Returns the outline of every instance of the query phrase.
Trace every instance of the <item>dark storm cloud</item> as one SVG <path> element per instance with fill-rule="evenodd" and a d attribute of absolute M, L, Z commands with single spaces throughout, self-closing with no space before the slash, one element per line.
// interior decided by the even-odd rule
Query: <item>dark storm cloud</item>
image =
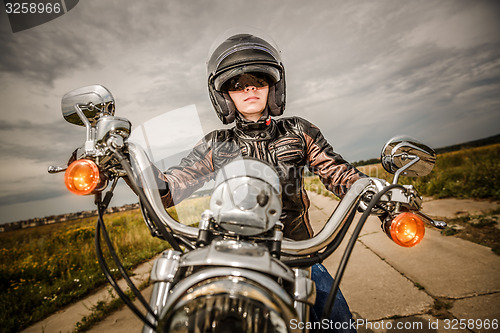
<path fill-rule="evenodd" d="M 58 77 L 72 71 L 86 66 L 97 65 L 97 60 L 94 54 L 90 53 L 88 49 L 88 43 L 84 36 L 78 36 L 67 30 L 62 29 L 49 31 L 49 29 L 34 29 L 28 32 L 22 32 L 14 34 L 6 30 L 3 24 L 0 33 L 0 76 L 2 73 L 10 73 L 49 85 Z M 82 54 L 87 55 L 82 58 Z"/>
<path fill-rule="evenodd" d="M 0 204 L 8 215 L 8 202 L 53 198 L 65 191 L 57 191 L 46 171 L 47 164 L 65 164 L 71 151 L 84 142 L 85 129 L 66 123 L 58 112 L 60 98 L 65 92 L 88 84 L 101 83 L 111 89 L 117 104 L 117 115 L 131 119 L 134 126 L 164 112 L 190 104 L 196 104 L 204 131 L 222 127 L 208 99 L 205 63 L 209 48 L 218 35 L 228 28 L 248 25 L 263 30 L 274 38 L 283 52 L 287 76 L 287 108 L 285 116 L 298 115 L 320 126 L 325 135 L 344 157 L 352 161 L 375 157 L 387 138 L 399 134 L 409 134 L 437 147 L 496 134 L 500 120 L 500 33 L 500 2 L 490 1 L 361 1 L 318 0 L 307 2 L 290 0 L 285 4 L 269 1 L 160 1 L 86 0 L 61 17 L 35 28 L 12 35 L 4 12 L 0 13 L 0 80 L 2 107 L 0 118 L 0 152 L 3 175 L 1 187 L 9 192 L 0 197 Z"/>
<path fill-rule="evenodd" d="M 84 142 L 85 136 L 85 132 L 83 127 L 70 124 L 62 120 L 54 123 L 34 123 L 30 121 L 19 121 L 13 122 L 0 120 L 0 155 L 5 160 L 16 158 L 23 158 L 37 164 L 46 169 L 50 163 L 59 163 L 67 161 L 73 149 L 79 146 Z"/>
<path fill-rule="evenodd" d="M 165 32 L 171 33 L 176 30 L 175 22 L 181 18 L 169 15 L 169 20 L 157 15 L 158 11 L 166 13 L 180 13 L 183 18 L 189 12 L 196 13 L 196 6 L 188 3 L 180 3 L 160 1 L 125 4 L 121 1 L 95 2 L 80 2 L 77 8 L 57 19 L 32 29 L 14 34 L 10 30 L 6 15 L 2 10 L 2 23 L 0 27 L 0 73 L 11 73 L 45 84 L 51 85 L 55 79 L 88 67 L 99 67 L 104 65 L 102 60 L 110 50 L 117 46 L 130 48 L 139 47 L 146 41 L 152 42 L 156 39 L 158 47 L 163 47 L 166 42 L 164 36 Z M 189 39 L 179 38 L 177 40 L 187 44 Z M 144 48 L 144 52 L 151 51 Z M 176 47 L 174 42 L 171 47 Z M 123 53 L 128 51 L 124 48 Z"/>
<path fill-rule="evenodd" d="M 27 191 L 10 195 L 0 195 L 0 206 L 5 206 L 13 204 L 49 199 L 56 198 L 66 194 L 67 190 L 62 185 L 58 188 L 54 189 L 43 189 Z"/>
<path fill-rule="evenodd" d="M 288 110 L 300 114 L 305 108 L 309 113 L 309 118 L 320 124 L 327 137 L 340 144 L 340 148 L 353 160 L 375 156 L 379 146 L 393 133 L 407 133 L 422 138 L 436 147 L 471 140 L 498 133 L 500 102 L 498 95 L 500 72 L 500 36 L 497 32 L 500 28 L 498 6 L 485 1 L 445 3 L 429 1 L 388 6 L 389 2 L 381 2 L 376 5 L 362 3 L 356 15 L 361 15 L 357 21 L 351 22 L 347 13 L 351 10 L 350 6 L 338 8 L 340 12 L 338 24 L 325 25 L 324 29 L 342 38 L 327 40 L 336 46 L 317 53 L 314 44 L 318 39 L 305 38 L 306 48 L 309 52 L 306 58 L 303 53 L 297 53 L 295 57 L 301 56 L 298 76 L 303 85 L 289 84 L 289 95 L 300 96 L 288 104 Z M 381 9 L 387 15 L 376 15 Z M 354 8 L 361 3 L 350 3 Z M 372 15 L 378 19 L 363 18 Z"/>

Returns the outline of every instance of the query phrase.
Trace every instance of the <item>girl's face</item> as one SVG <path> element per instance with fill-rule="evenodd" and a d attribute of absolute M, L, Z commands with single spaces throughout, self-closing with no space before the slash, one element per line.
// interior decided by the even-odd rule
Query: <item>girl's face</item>
<path fill-rule="evenodd" d="M 257 121 L 262 115 L 267 103 L 269 88 L 269 86 L 259 87 L 251 86 L 247 86 L 244 90 L 240 91 L 228 91 L 228 92 L 236 107 L 240 114 L 247 120 L 253 121 Z"/>

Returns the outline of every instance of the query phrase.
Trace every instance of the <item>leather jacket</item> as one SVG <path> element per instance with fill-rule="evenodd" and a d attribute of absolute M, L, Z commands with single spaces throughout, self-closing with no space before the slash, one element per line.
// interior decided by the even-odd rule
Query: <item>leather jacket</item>
<path fill-rule="evenodd" d="M 167 170 L 161 177 L 166 181 L 168 189 L 162 195 L 163 204 L 168 207 L 178 203 L 189 196 L 206 182 L 214 178 L 217 170 L 237 156 L 252 157 L 265 161 L 273 166 L 278 173 L 282 188 L 282 214 L 280 219 L 284 225 L 284 237 L 299 240 L 310 238 L 313 234 L 307 213 L 310 203 L 303 185 L 303 173 L 306 166 L 319 177 L 328 190 L 342 198 L 352 184 L 360 178 L 366 176 L 343 159 L 340 155 L 336 154 L 316 126 L 299 117 L 288 117 L 276 119 L 262 117 L 258 122 L 249 122 L 239 118 L 236 122 L 236 126 L 230 129 L 217 130 L 210 133 L 194 147 L 190 154 L 181 160 L 180 164 Z"/>

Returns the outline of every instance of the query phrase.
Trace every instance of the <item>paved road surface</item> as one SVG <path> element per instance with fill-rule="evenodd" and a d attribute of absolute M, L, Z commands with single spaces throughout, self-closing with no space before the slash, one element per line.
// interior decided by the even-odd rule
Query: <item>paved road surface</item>
<path fill-rule="evenodd" d="M 369 218 L 358 240 L 341 284 L 341 288 L 356 319 L 365 324 L 358 326 L 358 332 L 489 332 L 500 331 L 479 329 L 478 325 L 500 319 L 500 258 L 488 248 L 453 237 L 444 237 L 436 230 L 427 228 L 423 242 L 413 249 L 398 247 L 381 232 L 377 218 Z M 70 332 L 74 326 L 96 301 L 110 296 L 105 290 L 90 298 L 76 304 L 29 328 L 24 332 Z M 467 200 L 438 200 L 424 203 L 424 209 L 429 215 L 450 217 L 465 211 L 473 213 L 493 208 L 490 203 Z M 90 332 L 140 332 L 142 323 L 125 307 L 107 318 L 93 328 Z M 312 226 L 317 232 L 321 227 L 321 221 L 325 221 L 336 205 L 336 201 L 311 193 L 311 220 L 317 222 Z M 334 276 L 342 252 L 338 251 L 323 263 Z M 138 271 L 137 280 L 147 279 L 150 264 L 144 264 Z M 441 314 L 450 319 L 439 319 L 436 311 L 431 310 L 442 306 Z M 459 329 L 466 323 L 471 329 Z M 147 288 L 144 292 L 148 297 L 151 289 Z M 346 240 L 339 248 L 345 248 Z"/>

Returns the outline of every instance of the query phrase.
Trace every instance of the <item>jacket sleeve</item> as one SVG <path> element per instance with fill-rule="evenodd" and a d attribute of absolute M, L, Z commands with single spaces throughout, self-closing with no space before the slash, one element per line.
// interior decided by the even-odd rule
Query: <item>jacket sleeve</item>
<path fill-rule="evenodd" d="M 170 207 L 180 202 L 191 195 L 195 191 L 200 188 L 208 181 L 214 177 L 214 167 L 212 157 L 211 140 L 209 134 L 204 139 L 200 141 L 186 157 L 182 159 L 178 165 L 170 168 L 164 173 L 159 172 L 157 176 L 167 183 L 167 189 L 160 193 L 164 207 Z"/>
<path fill-rule="evenodd" d="M 299 122 L 303 131 L 306 147 L 306 154 L 307 164 L 310 170 L 320 177 L 322 182 L 328 190 L 332 192 L 336 195 L 341 198 L 346 194 L 351 185 L 359 179 L 367 176 L 343 159 L 342 156 L 334 152 L 332 147 L 325 139 L 318 127 L 303 119 L 299 118 Z"/>

